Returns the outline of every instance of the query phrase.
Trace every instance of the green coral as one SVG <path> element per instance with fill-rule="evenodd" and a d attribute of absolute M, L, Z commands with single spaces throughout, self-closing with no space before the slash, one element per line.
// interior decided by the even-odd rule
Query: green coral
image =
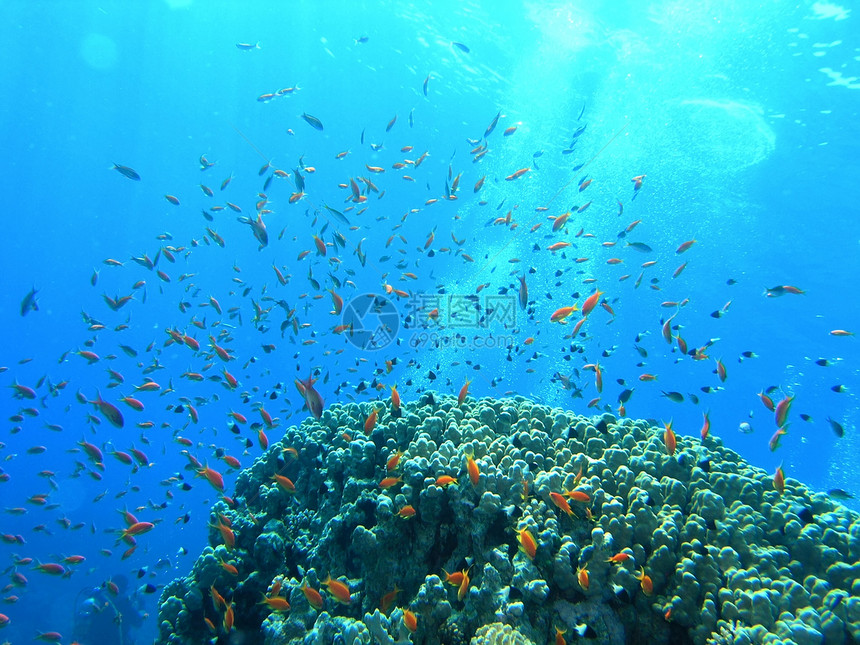
<path fill-rule="evenodd" d="M 165 586 L 160 605 L 160 643 L 191 644 L 213 638 L 206 620 L 224 637 L 223 608 L 216 606 L 211 588 L 231 602 L 245 643 L 421 643 L 436 634 L 441 642 L 461 645 L 476 636 L 550 642 L 558 627 L 571 632 L 583 623 L 596 632 L 599 643 L 844 643 L 860 640 L 860 523 L 856 515 L 789 478 L 783 495 L 774 490 L 768 474 L 748 464 L 713 437 L 704 443 L 681 435 L 673 457 L 664 450 L 662 430 L 640 420 L 582 417 L 521 398 L 457 402 L 453 397 L 425 396 L 419 402 L 403 404 L 399 413 L 384 409 L 370 437 L 363 432 L 369 404 L 331 405 L 319 420 L 309 419 L 294 427 L 238 477 L 233 508 L 220 500 L 212 510 L 210 542 L 187 576 Z M 293 609 L 274 614 L 259 604 L 260 595 L 269 592 L 278 580 Z M 349 585 L 350 603 L 340 603 L 320 585 L 328 575 Z M 396 450 L 403 450 L 395 486 L 383 490 L 379 484 L 389 473 L 385 463 Z M 538 545 L 534 560 L 518 544 L 518 531 L 528 530 Z M 571 515 L 559 507 L 557 495 L 575 489 L 589 501 L 570 499 Z M 230 522 L 237 544 L 228 550 L 217 525 Z M 276 473 L 294 481 L 296 492 L 289 495 L 271 480 Z M 321 611 L 306 598 L 301 584 L 324 594 Z M 466 469 L 466 455 L 472 455 L 481 473 L 473 484 Z M 408 632 L 403 615 L 406 608 L 417 616 L 417 633 Z M 231 577 L 220 564 L 229 560 L 240 573 Z M 398 514 L 408 504 L 416 512 L 407 520 Z M 436 484 L 442 475 L 457 478 L 457 484 Z M 297 450 L 297 460 L 282 451 L 288 447 Z"/>

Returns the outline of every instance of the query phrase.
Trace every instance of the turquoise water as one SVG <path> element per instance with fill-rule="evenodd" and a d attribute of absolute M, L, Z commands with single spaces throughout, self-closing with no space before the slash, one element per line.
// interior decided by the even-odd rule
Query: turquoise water
<path fill-rule="evenodd" d="M 18 382 L 37 390 L 35 400 L 5 397 L 3 434 L 0 533 L 23 538 L 0 543 L 3 578 L 22 572 L 29 582 L 6 590 L 0 612 L 11 619 L 0 638 L 25 643 L 39 632 L 59 631 L 71 643 L 78 599 L 109 580 L 124 578 L 148 617 L 136 633 L 139 643 L 155 637 L 155 589 L 186 570 L 205 542 L 214 489 L 188 469 L 184 451 L 224 472 L 228 495 L 235 476 L 215 452 L 221 448 L 247 466 L 260 454 L 257 403 L 287 426 L 307 416 L 292 380 L 316 373 L 324 401 L 389 398 L 373 384 L 396 385 L 406 401 L 428 388 L 455 394 L 469 378 L 471 396 L 523 394 L 582 413 L 598 394 L 588 364 L 600 362 L 604 385 L 595 414 L 633 387 L 626 415 L 669 421 L 680 434 L 697 435 L 708 410 L 713 432 L 752 463 L 824 490 L 839 488 L 856 495 L 857 337 L 831 335 L 837 329 L 860 333 L 857 164 L 858 44 L 852 11 L 833 4 L 603 3 L 585 9 L 569 3 L 298 3 L 289 7 L 176 1 L 139 4 L 10 2 L 3 5 L 2 186 L 7 212 L 2 258 L 3 386 Z M 327 288 L 347 302 L 365 293 L 387 295 L 397 327 L 391 343 L 372 352 L 331 329 L 344 323 Z M 580 314 L 563 326 L 548 319 L 557 308 L 583 302 L 597 287 L 615 316 L 598 305 L 575 339 L 567 338 Z M 756 394 L 772 386 L 774 400 L 794 395 L 787 433 L 775 452 L 767 444 L 778 427 Z M 124 561 L 125 543 L 116 544 L 125 506 L 155 526 Z M 53 577 L 14 562 L 25 557 L 55 563 L 72 554 L 86 557 L 70 577 Z M 677 312 L 674 331 L 709 357 L 695 361 L 661 338 L 662 323 Z M 124 428 L 116 428 L 74 393 L 94 401 L 97 392 L 122 408 Z M 134 471 L 107 453 L 133 446 L 145 450 L 152 465 Z M 264 249 L 238 217 L 252 217 L 262 199 L 269 239 Z M 106 451 L 103 471 L 76 448 L 83 439 Z M 169 328 L 196 337 L 201 350 L 166 342 Z M 175 263 L 161 253 L 154 271 L 131 260 L 172 247 Z M 210 352 L 209 334 L 235 357 L 226 364 Z M 108 307 L 103 295 L 135 297 L 117 312 Z M 528 307 L 519 308 L 517 275 L 527 277 Z M 34 287 L 38 309 L 21 315 L 21 301 Z M 786 285 L 806 292 L 767 298 L 766 289 Z M 573 210 L 565 228 L 554 233 L 549 219 Z M 147 376 L 159 383 L 161 391 L 133 393 Z M 240 381 L 233 391 L 223 385 L 222 366 Z M 113 163 L 135 169 L 139 182 L 112 170 Z M 124 395 L 143 401 L 142 413 L 117 400 Z M 307 185 L 294 204 L 296 168 Z M 350 177 L 367 202 L 351 202 Z M 328 244 L 325 258 L 317 254 L 313 234 Z M 232 433 L 231 410 L 248 418 Z M 725 383 L 714 372 L 718 358 L 728 371 Z M 663 391 L 683 394 L 682 404 L 660 395 Z M 189 421 L 188 402 L 199 411 L 199 422 Z M 412 297 L 384 294 L 384 283 Z M 486 316 L 469 321 L 469 303 Z M 558 241 L 573 245 L 554 253 L 547 248 Z M 254 303 L 270 311 L 255 322 Z M 291 277 L 281 285 L 271 265 Z M 92 365 L 75 351 L 96 352 Z M 827 418 L 845 428 L 837 438 Z M 646 175 L 638 192 L 630 178 Z M 300 117 L 319 118 L 321 131 Z M 572 378 L 569 390 L 553 374 Z M 47 492 L 46 504 L 27 501 Z M 348 226 L 324 206 L 345 214 Z"/>

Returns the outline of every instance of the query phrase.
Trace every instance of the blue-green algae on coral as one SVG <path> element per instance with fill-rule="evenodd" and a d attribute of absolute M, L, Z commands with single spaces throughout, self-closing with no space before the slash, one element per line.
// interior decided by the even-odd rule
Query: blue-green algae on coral
<path fill-rule="evenodd" d="M 233 508 L 221 500 L 212 509 L 212 526 L 228 520 L 236 537 L 234 549 L 227 549 L 217 528 L 210 531 L 210 542 L 187 576 L 173 581 L 162 592 L 159 643 L 370 644 L 522 642 L 549 643 L 562 630 L 568 642 L 621 643 L 860 643 L 860 521 L 859 516 L 791 478 L 780 495 L 767 473 L 746 463 L 714 437 L 702 441 L 680 435 L 674 456 L 667 453 L 661 431 L 644 421 L 602 416 L 588 418 L 521 398 L 466 400 L 429 393 L 395 411 L 387 403 L 369 437 L 363 425 L 376 403 L 337 404 L 285 432 L 283 438 L 237 477 Z M 549 496 L 575 489 L 588 495 L 588 502 L 571 499 L 569 516 Z M 336 601 L 322 583 L 329 577 L 348 585 L 349 603 Z M 520 546 L 517 532 L 527 528 L 538 544 L 533 561 Z M 290 603 L 289 611 L 273 612 L 261 599 L 276 591 Z M 229 635 L 225 627 L 226 606 L 215 606 L 213 589 L 234 612 Z M 297 490 L 290 494 L 272 480 L 275 473 L 291 478 Z M 324 607 L 314 608 L 302 587 L 322 592 Z M 466 455 L 472 455 L 480 472 L 475 485 L 466 469 Z M 386 462 L 398 450 L 405 451 L 396 469 L 389 473 Z M 418 618 L 414 634 L 404 620 L 407 609 Z M 387 476 L 400 477 L 390 488 L 379 487 Z M 238 576 L 224 570 L 222 560 L 236 565 Z M 455 477 L 457 484 L 436 484 L 441 476 Z M 630 557 L 616 564 L 608 560 L 619 552 Z M 400 511 L 409 505 L 416 510 L 412 518 Z M 574 631 L 587 628 L 587 637 L 577 638 Z"/>

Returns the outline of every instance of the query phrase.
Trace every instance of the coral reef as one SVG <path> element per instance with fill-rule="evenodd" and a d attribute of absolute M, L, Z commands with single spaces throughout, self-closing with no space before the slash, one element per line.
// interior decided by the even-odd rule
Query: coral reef
<path fill-rule="evenodd" d="M 533 642 L 514 629 L 509 625 L 501 623 L 494 623 L 480 627 L 470 642 L 470 645 L 534 645 Z"/>
<path fill-rule="evenodd" d="M 703 441 L 679 435 L 674 455 L 665 447 L 663 431 L 640 420 L 580 416 L 521 398 L 465 400 L 425 393 L 417 402 L 381 409 L 377 425 L 364 432 L 372 404 L 335 405 L 285 432 L 284 437 L 238 477 L 234 498 L 217 502 L 212 510 L 210 543 L 187 576 L 167 585 L 160 600 L 160 643 L 175 645 L 218 641 L 241 633 L 241 643 L 374 643 L 378 645 L 553 642 L 556 637 L 612 645 L 624 643 L 860 643 L 860 518 L 843 507 L 789 478 L 781 494 L 766 473 L 748 464 L 713 437 Z M 227 559 L 236 564 L 237 576 L 220 565 Z"/>

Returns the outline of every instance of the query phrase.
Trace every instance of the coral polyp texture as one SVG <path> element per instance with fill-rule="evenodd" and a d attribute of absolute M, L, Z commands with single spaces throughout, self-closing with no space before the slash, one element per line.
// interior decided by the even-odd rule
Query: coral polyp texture
<path fill-rule="evenodd" d="M 466 400 L 426 392 L 417 401 L 395 408 L 383 402 L 333 405 L 294 428 L 238 477 L 235 494 L 212 508 L 210 542 L 188 575 L 165 587 L 159 609 L 160 643 L 185 644 L 208 642 L 346 644 L 591 642 L 596 643 L 860 643 L 860 522 L 857 515 L 789 477 L 779 492 L 771 475 L 748 464 L 714 437 L 701 441 L 678 434 L 676 447 L 667 445 L 667 432 L 644 421 L 603 416 L 588 418 L 522 398 Z M 375 408 L 379 410 L 376 424 L 365 423 Z"/>

